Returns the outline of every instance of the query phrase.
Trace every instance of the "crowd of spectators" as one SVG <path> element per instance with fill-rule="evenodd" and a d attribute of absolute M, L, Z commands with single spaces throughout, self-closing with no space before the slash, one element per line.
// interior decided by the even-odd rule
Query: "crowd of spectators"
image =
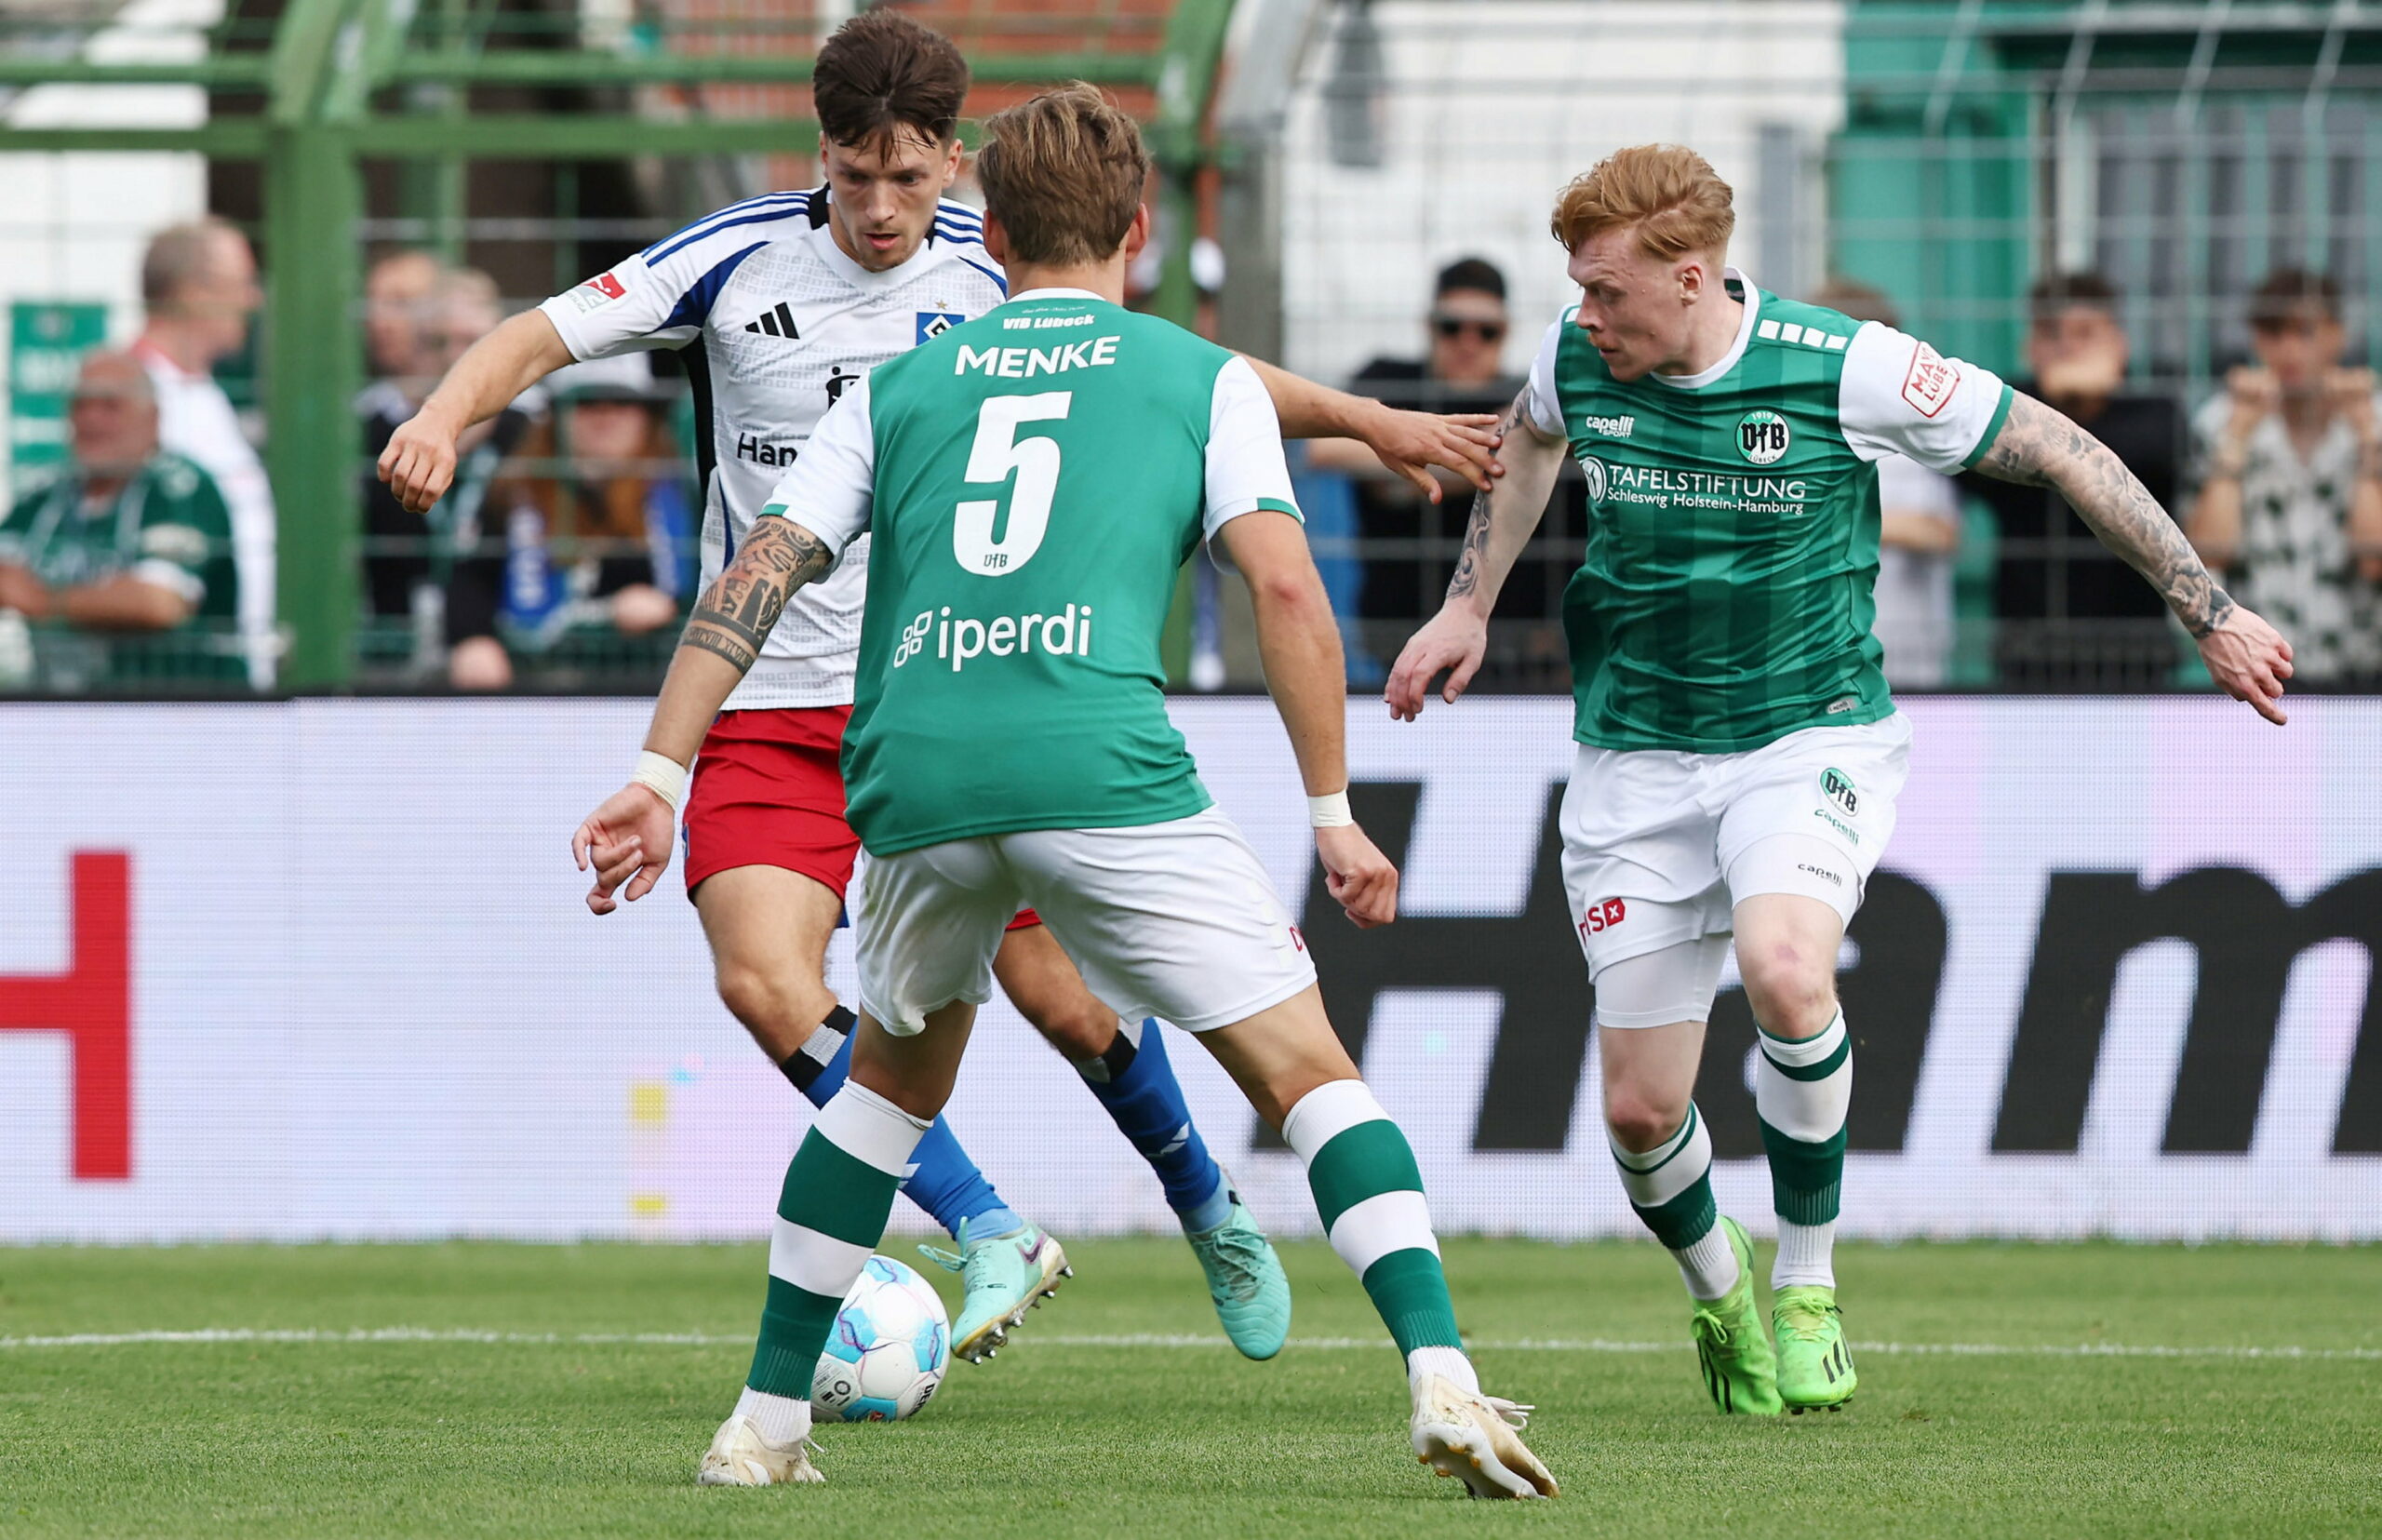
<path fill-rule="evenodd" d="M 0 522 L 0 689 L 271 688 L 274 670 L 274 512 L 255 432 L 218 382 L 219 366 L 244 354 L 261 298 L 253 251 L 234 225 L 201 219 L 157 234 L 141 264 L 143 323 L 128 348 L 93 353 L 75 376 L 64 466 L 20 493 Z M 453 490 L 425 516 L 407 513 L 368 470 L 360 473 L 365 656 L 390 678 L 472 690 L 514 688 L 531 663 L 549 683 L 659 670 L 694 585 L 700 522 L 680 381 L 657 379 L 644 355 L 568 368 L 464 437 Z M 2382 683 L 2382 398 L 2374 371 L 2348 365 L 2355 346 L 2339 288 L 2321 273 L 2276 270 L 2247 298 L 2246 359 L 2195 408 L 2144 382 L 2115 286 L 2090 271 L 2046 275 L 2027 291 L 2021 389 L 2055 406 L 2115 450 L 2242 602 L 2269 616 L 2294 643 L 2299 683 Z M 2188 653 L 2156 594 L 2102 545 L 2056 491 L 1969 474 L 1953 479 L 1892 456 L 1881 462 L 1876 627 L 1896 688 L 2136 689 L 2175 682 Z M 1391 653 L 1435 607 L 1469 514 L 1468 490 L 1450 475 L 1436 505 L 1385 472 L 1362 446 L 1326 440 L 1309 448 L 1308 470 L 1349 478 L 1354 569 L 1343 585 L 1356 673 Z M 459 355 L 502 319 L 498 285 L 485 273 L 411 248 L 384 254 L 366 274 L 361 333 L 372 381 L 356 402 L 368 465 Z M 1528 338 L 1514 337 L 1503 273 L 1468 256 L 1439 270 L 1421 322 L 1421 352 L 1373 357 L 1348 382 L 1352 390 L 1403 407 L 1446 413 L 1498 413 L 1516 397 Z M 1571 470 L 1499 600 L 1485 681 L 1514 689 L 1561 686 L 1561 599 L 1588 526 L 1584 481 Z M 1859 320 L 1901 324 L 1880 290 L 1839 280 L 1808 297 Z"/>

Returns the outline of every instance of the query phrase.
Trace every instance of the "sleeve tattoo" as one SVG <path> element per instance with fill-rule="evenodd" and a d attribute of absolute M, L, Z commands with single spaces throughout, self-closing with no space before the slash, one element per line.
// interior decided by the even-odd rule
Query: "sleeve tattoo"
<path fill-rule="evenodd" d="M 1446 591 L 1446 598 L 1451 600 L 1471 596 L 1479 585 L 1480 564 L 1486 553 L 1492 518 L 1491 492 L 1477 491 L 1470 509 L 1469 517 L 1458 564 Z M 1517 430 L 1529 395 L 1527 386 L 1499 419 L 1496 432 L 1507 438 Z"/>
<path fill-rule="evenodd" d="M 2017 394 L 2004 426 L 1975 469 L 1996 479 L 2058 489 L 2102 542 L 2143 574 L 2195 638 L 2207 636 L 2228 620 L 2236 606 L 2204 566 L 2175 521 L 2111 450 L 2059 411 L 2024 394 Z"/>
<path fill-rule="evenodd" d="M 833 557 L 823 541 L 784 516 L 769 516 L 757 519 L 733 561 L 699 600 L 681 636 L 680 645 L 699 648 L 723 657 L 741 670 L 750 670 L 794 591 L 827 571 Z"/>

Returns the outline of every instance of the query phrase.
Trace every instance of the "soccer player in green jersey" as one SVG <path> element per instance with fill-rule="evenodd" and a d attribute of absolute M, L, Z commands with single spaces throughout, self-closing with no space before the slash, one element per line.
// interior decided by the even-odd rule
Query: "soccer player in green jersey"
<path fill-rule="evenodd" d="M 1679 1262 L 1706 1386 L 1723 1412 L 1762 1413 L 1842 1405 L 1858 1384 L 1837 1311 L 1832 1259 L 1852 1073 L 1850 1040 L 1833 984 L 1840 943 L 1893 828 L 1910 737 L 1889 695 L 1871 627 L 1880 520 L 1875 462 L 1886 454 L 2057 489 L 2105 542 L 2163 595 L 2221 686 L 2277 724 L 2292 650 L 2275 630 L 2218 589 L 2173 521 L 2112 453 L 2058 412 L 1893 328 L 1762 292 L 1723 261 L 1733 221 L 1731 189 L 1690 149 L 1654 144 L 1620 151 L 1563 190 L 1551 224 L 1584 298 L 1551 327 L 1505 425 L 1504 482 L 1479 499 L 1443 609 L 1408 642 L 1385 688 L 1394 716 L 1412 720 L 1441 673 L 1452 703 L 1481 664 L 1488 615 L 1568 452 L 1585 472 L 1590 516 L 1585 559 L 1565 595 L 1580 749 L 1560 813 L 1566 888 L 1593 983 L 1608 1134 L 1632 1208 Z M 1755 1303 L 1746 1232 L 1715 1211 L 1709 1138 L 1692 1101 L 1707 1015 L 1733 935 L 1760 1046 L 1754 1089 L 1781 1239 L 1772 1278 L 1775 1352 Z"/>
<path fill-rule="evenodd" d="M 1211 799 L 1165 710 L 1159 643 L 1180 566 L 1204 538 L 1221 545 L 1249 582 L 1260 649 L 1305 784 L 1332 892 L 1361 926 L 1394 918 L 1398 873 L 1346 815 L 1342 658 L 1335 624 L 1298 522 L 1272 406 L 1250 364 L 1186 331 L 1121 308 L 1127 264 L 1145 243 L 1147 153 L 1131 119 L 1080 85 L 995 114 L 980 159 L 988 250 L 1010 275 L 1009 302 L 882 365 L 843 394 L 690 621 L 658 703 L 645 749 L 683 764 L 795 590 L 828 571 L 852 540 L 873 534 L 855 707 L 843 748 L 851 821 L 871 858 L 856 898 L 862 1011 L 848 1083 L 821 1113 L 787 1173 L 754 1373 L 704 1462 L 705 1480 L 814 1481 L 805 1392 L 839 1301 L 880 1236 L 910 1151 L 947 1098 L 1005 927 L 1021 904 L 1034 904 L 1099 997 L 1193 1030 L 1304 1160 L 1332 1246 L 1360 1279 L 1405 1359 L 1416 1456 L 1484 1497 L 1552 1496 L 1555 1483 L 1517 1436 L 1527 1409 L 1482 1395 L 1459 1335 L 1413 1155 L 1331 1031 L 1302 939 L 1249 846 Z M 578 837 L 603 886 L 627 881 L 645 854 L 600 809 Z"/>

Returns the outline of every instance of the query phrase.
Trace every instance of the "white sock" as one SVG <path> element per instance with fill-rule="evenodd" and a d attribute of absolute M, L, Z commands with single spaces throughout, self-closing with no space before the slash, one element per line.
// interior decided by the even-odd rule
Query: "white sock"
<path fill-rule="evenodd" d="M 1436 1374 L 1450 1381 L 1470 1394 L 1479 1395 L 1479 1386 L 1475 1367 L 1463 1350 L 1456 1347 L 1439 1346 L 1417 1347 L 1407 1355 L 1411 1386 L 1418 1387 L 1425 1375 Z"/>
<path fill-rule="evenodd" d="M 1704 1301 L 1719 1300 L 1736 1285 L 1741 1271 L 1725 1227 L 1716 1223 L 1703 1237 L 1686 1248 L 1672 1251 L 1688 1291 L 1693 1298 Z"/>
<path fill-rule="evenodd" d="M 807 1400 L 764 1393 L 746 1386 L 740 1396 L 735 1413 L 750 1421 L 765 1441 L 783 1450 L 809 1435 L 811 1427 L 811 1407 Z"/>
<path fill-rule="evenodd" d="M 1771 1282 L 1773 1290 L 1800 1285 L 1836 1286 L 1831 1259 L 1835 1221 L 1814 1225 L 1797 1225 L 1783 1219 L 1779 1221 L 1779 1242 Z"/>

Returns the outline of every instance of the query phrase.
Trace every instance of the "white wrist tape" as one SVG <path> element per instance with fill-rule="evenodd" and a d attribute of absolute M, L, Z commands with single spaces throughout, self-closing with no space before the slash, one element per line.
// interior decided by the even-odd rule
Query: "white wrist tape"
<path fill-rule="evenodd" d="M 1324 796 L 1311 796 L 1307 797 L 1310 824 L 1313 828 L 1345 827 L 1355 824 L 1345 789 Z"/>
<path fill-rule="evenodd" d="M 647 786 L 663 799 L 675 815 L 680 810 L 689 775 L 688 769 L 666 756 L 651 751 L 641 751 L 630 778 L 631 783 Z"/>

